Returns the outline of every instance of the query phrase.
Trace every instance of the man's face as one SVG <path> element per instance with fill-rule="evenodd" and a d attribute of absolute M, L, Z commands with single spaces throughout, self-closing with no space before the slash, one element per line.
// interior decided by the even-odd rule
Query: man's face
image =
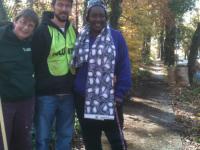
<path fill-rule="evenodd" d="M 93 6 L 95 7 L 92 7 L 88 15 L 88 23 L 90 24 L 91 28 L 92 31 L 98 33 L 100 33 L 102 29 L 106 26 L 106 15 L 105 10 L 101 7 L 97 6 Z"/>
<path fill-rule="evenodd" d="M 71 14 L 72 4 L 70 0 L 57 0 L 53 6 L 52 4 L 52 9 L 53 7 L 55 17 L 61 22 L 64 22 L 68 19 L 70 12 Z"/>
<path fill-rule="evenodd" d="M 32 34 L 34 29 L 35 29 L 36 25 L 33 21 L 28 18 L 20 17 L 18 20 L 14 21 L 14 27 L 13 31 L 20 40 L 23 40 L 27 38 Z"/>

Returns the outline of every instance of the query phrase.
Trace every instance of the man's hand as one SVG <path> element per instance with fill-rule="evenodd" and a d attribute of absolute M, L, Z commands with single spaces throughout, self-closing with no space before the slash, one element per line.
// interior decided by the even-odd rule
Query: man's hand
<path fill-rule="evenodd" d="M 122 105 L 123 101 L 123 99 L 121 98 L 115 97 L 115 103 L 117 107 Z"/>

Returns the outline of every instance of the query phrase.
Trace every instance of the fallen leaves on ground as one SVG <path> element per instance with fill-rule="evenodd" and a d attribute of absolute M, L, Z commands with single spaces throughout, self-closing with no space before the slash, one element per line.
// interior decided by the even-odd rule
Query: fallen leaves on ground
<path fill-rule="evenodd" d="M 172 89 L 173 101 L 173 106 L 176 117 L 176 121 L 181 124 L 184 128 L 183 135 L 182 139 L 184 147 L 184 150 L 200 150 L 200 87 L 189 87 L 185 88 L 172 86 L 171 89 Z"/>

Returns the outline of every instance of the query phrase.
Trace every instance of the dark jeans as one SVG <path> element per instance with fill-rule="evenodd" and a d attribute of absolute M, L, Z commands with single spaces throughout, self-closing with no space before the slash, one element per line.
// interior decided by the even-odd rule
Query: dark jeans
<path fill-rule="evenodd" d="M 6 102 L 2 101 L 3 113 L 4 118 L 4 122 L 6 130 L 8 146 L 9 150 L 32 150 L 31 137 L 30 131 L 31 131 L 33 115 L 34 111 L 34 98 L 30 98 L 30 99 L 23 100 L 15 102 Z M 0 134 L 0 150 L 4 150 L 3 146 L 2 135 L 3 134 Z"/>
<path fill-rule="evenodd" d="M 82 132 L 83 137 L 86 149 L 87 150 L 102 150 L 101 138 L 102 132 L 103 130 L 108 140 L 111 145 L 112 150 L 124 150 L 123 147 L 123 143 L 125 143 L 125 142 L 124 138 L 120 135 L 119 126 L 115 116 L 115 120 L 105 120 L 103 121 L 90 119 L 86 119 L 82 116 L 84 116 L 84 108 L 85 98 L 82 96 L 78 94 L 75 94 L 75 105 L 78 118 L 81 126 Z M 121 106 L 117 108 L 117 112 L 121 128 L 122 130 L 123 122 L 123 113 L 122 106 Z"/>

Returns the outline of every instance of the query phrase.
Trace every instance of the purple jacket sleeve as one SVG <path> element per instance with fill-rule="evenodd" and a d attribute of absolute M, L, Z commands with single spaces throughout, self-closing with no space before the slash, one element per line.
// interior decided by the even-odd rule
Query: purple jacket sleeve
<path fill-rule="evenodd" d="M 128 48 L 126 44 L 125 40 L 120 32 L 119 31 L 118 41 L 117 54 L 118 52 L 117 59 L 115 69 L 116 82 L 115 85 L 115 97 L 122 99 L 123 99 L 126 94 L 130 89 L 132 85 L 131 74 L 131 68 L 130 61 L 128 53 Z"/>

